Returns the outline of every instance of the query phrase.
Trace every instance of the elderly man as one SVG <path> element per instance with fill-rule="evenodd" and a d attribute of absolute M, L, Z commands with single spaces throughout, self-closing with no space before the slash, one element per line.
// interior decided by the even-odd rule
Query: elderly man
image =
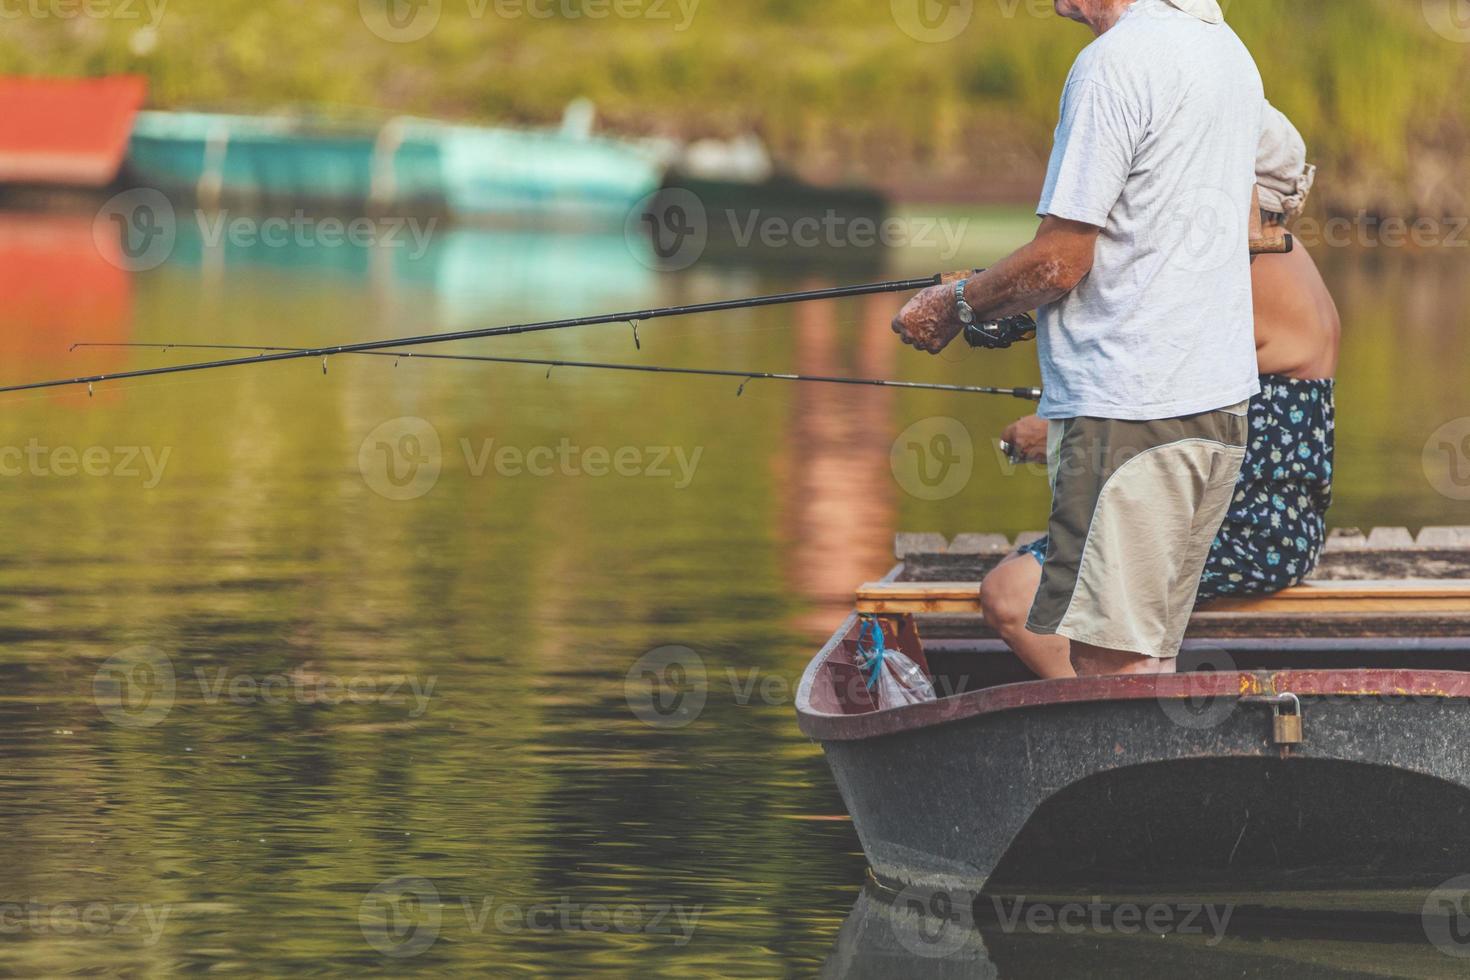
<path fill-rule="evenodd" d="M 1060 120 L 1038 214 L 1043 218 L 1036 239 L 986 272 L 915 296 L 893 322 L 905 342 L 936 354 L 969 325 L 994 323 L 1039 308 L 1039 343 L 1054 499 L 1049 527 L 1050 549 L 1026 626 L 1031 633 L 1066 637 L 1078 674 L 1160 673 L 1173 670 L 1207 555 L 1227 511 L 1245 452 L 1248 401 L 1258 393 L 1248 243 L 1256 158 L 1265 107 L 1263 86 L 1253 59 L 1210 0 L 1055 0 L 1058 13 L 1088 25 L 1098 37 L 1077 59 L 1062 95 Z M 982 329 L 979 334 L 1004 339 L 1005 329 Z"/>
<path fill-rule="evenodd" d="M 1333 378 L 1338 360 L 1341 324 L 1333 298 L 1309 252 L 1299 247 L 1289 254 L 1259 256 L 1252 266 L 1255 332 L 1261 390 L 1250 405 L 1250 443 L 1229 512 L 1213 543 L 1198 590 L 1197 601 L 1268 594 L 1301 583 L 1315 567 L 1326 539 L 1325 515 L 1331 503 L 1335 419 Z M 1049 546 L 1045 538 L 1008 557 L 983 580 L 982 601 L 986 620 L 1036 675 L 1048 679 L 1074 676 L 1066 638 L 1032 634 L 1025 625 Z M 1258 189 L 1265 237 L 1277 237 L 1303 208 L 1315 177 L 1302 136 L 1284 115 L 1268 105 L 1257 163 Z M 1020 457 L 1039 462 L 1046 459 L 1047 423 L 1033 416 L 1012 424 L 1003 435 Z"/>

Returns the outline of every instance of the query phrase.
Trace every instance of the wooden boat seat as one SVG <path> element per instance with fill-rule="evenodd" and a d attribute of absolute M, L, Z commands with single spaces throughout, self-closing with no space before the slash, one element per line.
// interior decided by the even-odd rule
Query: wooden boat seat
<path fill-rule="evenodd" d="M 1187 636 L 1191 639 L 1336 639 L 1470 637 L 1470 580 L 1335 581 L 1312 582 L 1273 595 L 1250 599 L 1219 601 L 1200 606 L 1193 615 Z M 923 624 L 926 638 L 980 638 L 995 637 L 981 616 L 979 583 L 911 582 L 889 581 L 862 585 L 857 594 L 856 612 L 884 616 L 916 615 Z"/>
<path fill-rule="evenodd" d="M 1349 582 L 1311 582 L 1268 596 L 1235 600 L 1219 600 L 1200 607 L 1195 616 L 1248 616 L 1371 614 L 1470 615 L 1470 580 L 1396 580 Z M 878 582 L 862 585 L 857 592 L 857 612 L 877 615 L 980 614 L 980 583 L 912 582 Z"/>

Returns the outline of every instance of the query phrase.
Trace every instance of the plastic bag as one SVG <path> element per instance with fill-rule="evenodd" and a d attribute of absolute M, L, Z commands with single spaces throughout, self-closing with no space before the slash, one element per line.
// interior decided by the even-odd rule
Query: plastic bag
<path fill-rule="evenodd" d="M 857 660 L 866 677 L 868 690 L 872 692 L 880 710 L 937 700 L 936 694 L 930 681 L 918 664 L 899 650 L 886 647 L 881 625 L 875 620 L 863 620 L 857 647 Z"/>

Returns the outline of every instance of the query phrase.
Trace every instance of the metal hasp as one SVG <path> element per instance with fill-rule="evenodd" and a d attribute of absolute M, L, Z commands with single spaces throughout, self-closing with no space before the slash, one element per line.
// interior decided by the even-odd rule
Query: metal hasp
<path fill-rule="evenodd" d="M 1287 693 L 1241 698 L 1242 703 L 1271 705 L 1273 712 L 1273 736 L 1275 744 L 1283 746 L 1298 745 L 1304 742 L 1304 724 L 1301 700 L 1297 694 Z"/>

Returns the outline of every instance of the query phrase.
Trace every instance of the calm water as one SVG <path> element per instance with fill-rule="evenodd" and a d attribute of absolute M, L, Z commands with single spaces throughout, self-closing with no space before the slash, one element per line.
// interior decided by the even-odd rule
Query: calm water
<path fill-rule="evenodd" d="M 886 570 L 894 530 L 1021 532 L 1045 522 L 1044 480 L 1003 470 L 989 440 L 1025 406 L 997 399 L 753 382 L 738 399 L 733 381 L 339 357 L 328 364 L 297 362 L 7 400 L 0 418 L 0 512 L 8 543 L 0 563 L 0 827 L 0 971 L 8 975 L 242 973 L 777 975 L 819 971 L 862 887 L 865 863 L 819 752 L 797 733 L 790 695 L 805 663 L 861 582 Z M 699 265 L 679 275 L 653 272 L 615 239 L 436 233 L 422 256 L 409 249 L 210 248 L 186 233 L 162 267 L 128 274 L 82 218 L 0 218 L 0 330 L 6 382 L 195 359 L 193 352 L 67 351 L 73 340 L 311 345 L 935 271 L 936 256 L 911 254 L 885 268 L 848 262 L 818 274 Z M 1325 257 L 1346 317 L 1337 524 L 1470 524 L 1467 505 L 1437 492 L 1431 432 L 1470 411 L 1464 380 L 1470 336 L 1464 257 L 1351 252 Z M 1016 385 L 1037 379 L 1030 351 L 923 358 L 898 346 L 886 327 L 896 302 L 882 298 L 642 325 L 591 328 L 464 346 L 482 352 Z M 1247 969 L 1421 974 L 1463 965 L 1394 935 L 1382 940 L 1298 932 L 1219 944 L 1153 939 L 1161 972 L 1240 976 Z M 999 975 L 1137 975 L 1140 941 L 991 937 L 986 955 Z M 671 645 L 692 648 L 705 665 L 705 704 L 680 728 L 651 711 L 639 658 Z M 907 444 L 936 449 L 941 433 L 968 476 L 937 490 L 917 477 Z M 981 263 L 1025 233 L 1027 223 L 1000 219 L 972 228 Z M 890 975 L 923 975 L 936 965 L 895 963 Z"/>

